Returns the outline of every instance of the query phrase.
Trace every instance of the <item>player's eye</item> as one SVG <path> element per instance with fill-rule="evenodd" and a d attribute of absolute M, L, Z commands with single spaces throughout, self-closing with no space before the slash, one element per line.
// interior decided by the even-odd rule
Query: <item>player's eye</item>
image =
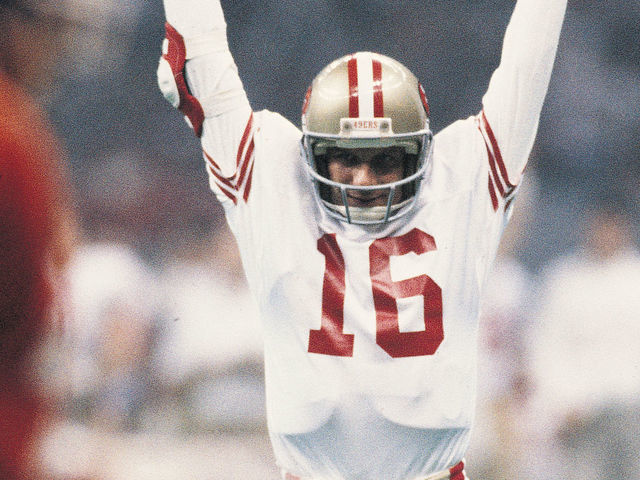
<path fill-rule="evenodd" d="M 331 159 L 340 163 L 346 167 L 353 167 L 358 165 L 361 161 L 357 156 L 349 152 L 336 152 L 331 155 Z"/>
<path fill-rule="evenodd" d="M 402 163 L 402 159 L 399 157 L 391 154 L 385 153 L 376 156 L 372 159 L 371 164 L 374 171 L 379 174 L 384 174 L 389 173 L 398 168 Z"/>

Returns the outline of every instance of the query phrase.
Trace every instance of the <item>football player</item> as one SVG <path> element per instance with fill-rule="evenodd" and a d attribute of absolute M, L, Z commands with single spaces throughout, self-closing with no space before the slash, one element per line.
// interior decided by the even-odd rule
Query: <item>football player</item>
<path fill-rule="evenodd" d="M 0 0 L 0 149 L 0 419 L 0 478 L 4 480 L 48 479 L 40 454 L 40 442 L 60 410 L 55 393 L 48 382 L 43 382 L 41 367 L 49 367 L 42 350 L 52 338 L 57 340 L 63 326 L 66 270 L 77 240 L 76 221 L 66 155 L 44 110 L 35 99 L 52 86 L 49 67 L 57 58 L 56 47 L 61 40 L 56 33 L 62 17 L 54 19 L 24 0 Z"/>
<path fill-rule="evenodd" d="M 477 323 L 480 295 L 534 140 L 555 54 L 567 0 L 518 0 L 505 35 L 501 64 L 493 74 L 479 114 L 455 123 L 434 136 L 430 128 L 428 99 L 417 78 L 398 61 L 373 52 L 357 52 L 335 60 L 315 77 L 305 96 L 301 129 L 274 112 L 252 112 L 227 43 L 226 26 L 219 0 L 163 0 L 168 24 L 158 71 L 159 86 L 167 99 L 184 114 L 201 142 L 210 185 L 224 207 L 228 223 L 237 240 L 248 281 L 260 309 L 264 326 L 267 415 L 270 437 L 284 479 L 363 480 L 465 479 L 463 457 L 467 448 L 474 409 Z"/>

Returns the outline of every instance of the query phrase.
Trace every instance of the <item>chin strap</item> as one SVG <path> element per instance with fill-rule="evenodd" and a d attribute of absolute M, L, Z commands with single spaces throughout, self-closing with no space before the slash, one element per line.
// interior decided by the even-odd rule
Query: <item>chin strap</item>
<path fill-rule="evenodd" d="M 341 218 L 345 219 L 350 223 L 372 224 L 379 223 L 383 223 L 387 215 L 387 206 L 360 207 L 350 206 L 347 213 L 347 208 L 343 205 L 335 204 L 322 199 L 322 203 L 327 209 L 338 213 Z M 395 214 L 401 209 L 412 202 L 414 198 L 409 198 L 397 204 L 392 205 L 388 212 L 389 214 L 389 219 L 393 219 Z"/>

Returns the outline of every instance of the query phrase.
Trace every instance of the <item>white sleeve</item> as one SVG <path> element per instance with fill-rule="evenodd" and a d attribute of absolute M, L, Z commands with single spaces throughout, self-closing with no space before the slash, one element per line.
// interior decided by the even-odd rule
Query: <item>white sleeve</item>
<path fill-rule="evenodd" d="M 204 119 L 201 140 L 204 156 L 212 187 L 221 200 L 237 198 L 242 189 L 241 173 L 246 171 L 246 166 L 252 154 L 253 144 L 252 140 L 254 129 L 252 111 L 227 42 L 226 24 L 219 0 L 164 0 L 166 19 L 184 38 L 186 53 L 185 75 L 190 92 L 198 99 L 204 112 Z"/>
<path fill-rule="evenodd" d="M 536 136 L 540 114 L 547 90 L 554 62 L 567 0 L 518 0 L 505 34 L 500 65 L 493 74 L 486 94 L 483 99 L 483 110 L 478 118 L 480 129 L 487 144 L 490 160 L 496 162 L 492 167 L 508 188 L 517 185 L 527 161 Z"/>

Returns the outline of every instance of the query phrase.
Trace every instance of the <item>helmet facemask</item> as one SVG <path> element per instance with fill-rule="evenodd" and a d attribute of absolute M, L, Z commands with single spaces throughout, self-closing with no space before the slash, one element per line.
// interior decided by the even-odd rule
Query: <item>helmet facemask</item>
<path fill-rule="evenodd" d="M 375 53 L 361 52 L 337 60 L 324 69 L 314 80 L 307 93 L 302 118 L 303 137 L 302 148 L 308 174 L 313 184 L 317 201 L 329 216 L 348 223 L 366 225 L 384 224 L 410 212 L 416 204 L 424 176 L 429 165 L 433 150 L 433 134 L 429 128 L 428 105 L 422 88 L 411 72 L 393 59 Z M 344 152 L 351 150 L 362 153 L 368 149 L 384 149 L 390 147 L 400 148 L 403 153 L 402 178 L 385 183 L 360 185 L 339 182 L 328 173 L 328 153 L 334 149 Z M 354 206 L 353 197 L 371 197 L 373 190 L 378 194 L 375 206 Z M 385 201 L 379 200 L 383 194 Z"/>
<path fill-rule="evenodd" d="M 368 143 L 360 140 L 351 145 L 343 140 L 331 140 L 324 137 L 316 137 L 312 135 L 303 135 L 303 152 L 305 156 L 307 171 L 313 183 L 316 196 L 324 210 L 332 217 L 348 223 L 366 225 L 382 224 L 399 217 L 412 210 L 418 198 L 425 172 L 428 168 L 433 146 L 431 132 L 426 132 L 422 135 L 399 139 L 387 138 L 383 141 L 376 139 Z M 400 146 L 403 150 L 402 162 L 403 168 L 403 178 L 397 181 L 372 185 L 352 185 L 331 180 L 329 176 L 327 151 L 332 148 L 344 150 L 358 148 L 381 148 Z M 380 193 L 385 199 L 384 205 L 367 207 L 349 206 L 349 196 L 367 195 L 372 192 Z"/>

